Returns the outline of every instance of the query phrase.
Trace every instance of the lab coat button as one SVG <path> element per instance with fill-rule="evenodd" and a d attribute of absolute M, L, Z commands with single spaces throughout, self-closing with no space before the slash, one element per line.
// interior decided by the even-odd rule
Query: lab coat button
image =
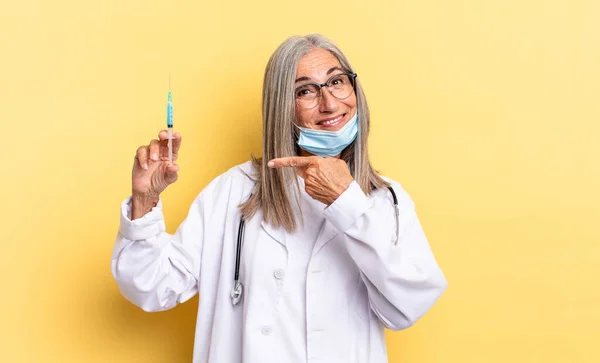
<path fill-rule="evenodd" d="M 271 326 L 270 326 L 266 325 L 268 326 L 263 326 L 261 329 L 261 333 L 264 335 L 270 335 L 272 331 L 272 330 Z"/>
<path fill-rule="evenodd" d="M 284 278 L 285 276 L 285 272 L 281 269 L 276 269 L 274 273 L 275 278 L 280 280 Z"/>

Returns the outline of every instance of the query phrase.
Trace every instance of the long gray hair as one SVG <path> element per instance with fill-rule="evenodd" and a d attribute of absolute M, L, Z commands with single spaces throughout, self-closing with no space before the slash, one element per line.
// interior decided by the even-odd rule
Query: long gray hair
<path fill-rule="evenodd" d="M 342 68 L 349 72 L 354 72 L 348 60 L 337 46 L 321 35 L 313 34 L 305 36 L 295 36 L 286 40 L 278 47 L 269 60 L 264 74 L 262 115 L 263 121 L 263 152 L 261 158 L 252 158 L 255 175 L 256 185 L 250 198 L 240 205 L 243 218 L 249 220 L 261 207 L 264 220 L 276 228 L 283 226 L 290 233 L 297 227 L 291 203 L 292 199 L 299 208 L 299 186 L 295 168 L 278 168 L 274 169 L 267 167 L 268 161 L 275 158 L 297 156 L 296 135 L 293 125 L 296 121 L 295 110 L 295 80 L 299 62 L 304 55 L 317 48 L 328 50 L 338 59 Z M 388 183 L 379 176 L 372 167 L 369 159 L 367 145 L 370 122 L 369 109 L 358 77 L 355 83 L 359 121 L 359 133 L 355 141 L 342 152 L 341 157 L 348 165 L 353 178 L 368 196 L 374 189 L 388 186 Z"/>

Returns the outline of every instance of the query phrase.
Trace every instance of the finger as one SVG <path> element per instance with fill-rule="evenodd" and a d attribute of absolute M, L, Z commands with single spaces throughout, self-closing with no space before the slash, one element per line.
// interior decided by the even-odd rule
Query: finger
<path fill-rule="evenodd" d="M 173 157 L 176 158 L 179 149 L 181 145 L 181 142 L 182 138 L 180 134 L 181 133 L 175 132 L 173 135 L 172 143 L 173 153 Z M 166 147 L 168 144 L 168 131 L 166 130 L 161 130 L 158 135 L 162 145 Z M 165 156 L 168 156 L 168 148 L 164 150 L 166 152 Z"/>
<path fill-rule="evenodd" d="M 178 177 L 179 166 L 176 164 L 172 164 L 174 165 L 167 165 L 166 169 L 165 170 L 165 181 L 169 184 L 170 184 L 176 181 Z"/>
<path fill-rule="evenodd" d="M 174 156 L 179 154 L 178 153 L 179 149 L 181 145 L 182 137 L 178 132 L 177 132 L 173 134 L 173 142 L 172 140 L 173 152 Z"/>
<path fill-rule="evenodd" d="M 159 156 L 160 146 L 159 141 L 155 139 L 154 139 L 150 141 L 149 150 L 149 157 L 151 161 L 155 161 L 159 160 Z"/>
<path fill-rule="evenodd" d="M 148 148 L 145 146 L 140 146 L 137 150 L 135 158 L 136 158 L 138 163 L 142 168 L 147 170 L 148 168 L 148 160 L 147 162 L 148 154 Z"/>
<path fill-rule="evenodd" d="M 303 168 L 299 168 L 297 169 L 296 170 L 297 174 L 303 179 L 306 180 L 307 176 L 305 172 L 305 169 Z"/>
<path fill-rule="evenodd" d="M 174 165 L 167 165 L 165 170 L 166 172 L 167 173 L 178 172 L 180 169 L 179 165 L 175 163 L 172 164 Z"/>
<path fill-rule="evenodd" d="M 168 138 L 168 130 L 163 130 L 165 129 L 161 130 L 158 134 L 158 137 L 160 141 L 164 140 Z"/>
<path fill-rule="evenodd" d="M 288 157 L 272 159 L 267 165 L 272 168 L 289 167 L 304 167 L 309 165 L 315 162 L 316 157 L 312 156 L 308 157 Z"/>
<path fill-rule="evenodd" d="M 164 140 L 168 140 L 168 130 L 161 130 L 158 135 L 160 141 Z M 174 132 L 173 135 L 173 139 L 174 141 L 177 139 L 181 139 L 181 136 L 179 132 Z"/>
<path fill-rule="evenodd" d="M 318 169 L 313 167 L 314 168 L 308 167 L 304 170 L 304 174 L 305 174 L 307 178 L 310 177 L 316 177 Z"/>

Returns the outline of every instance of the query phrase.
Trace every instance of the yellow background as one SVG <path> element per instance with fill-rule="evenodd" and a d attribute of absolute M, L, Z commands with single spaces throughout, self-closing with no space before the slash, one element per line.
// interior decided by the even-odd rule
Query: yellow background
<path fill-rule="evenodd" d="M 183 134 L 180 180 L 163 194 L 168 231 L 173 232 L 183 219 L 193 198 L 212 178 L 261 151 L 260 95 L 264 66 L 277 45 L 290 35 L 320 32 L 338 43 L 356 68 L 370 102 L 373 124 L 370 146 L 375 167 L 403 184 L 412 196 L 434 252 L 449 281 L 449 289 L 430 312 L 413 329 L 388 334 L 390 362 L 543 363 L 600 362 L 600 275 L 599 186 L 600 2 L 595 0 L 415 1 L 120 1 L 5 1 L 0 8 L 0 102 L 2 113 L 1 241 L 0 362 L 191 362 L 197 298 L 167 313 L 147 314 L 126 301 L 119 293 L 108 268 L 119 219 L 119 204 L 130 193 L 130 174 L 134 151 L 164 128 L 168 72 L 172 73 L 176 130 Z"/>

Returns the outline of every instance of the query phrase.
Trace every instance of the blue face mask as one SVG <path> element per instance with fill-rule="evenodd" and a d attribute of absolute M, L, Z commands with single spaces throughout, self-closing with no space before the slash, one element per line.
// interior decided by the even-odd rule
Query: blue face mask
<path fill-rule="evenodd" d="M 300 130 L 300 134 L 297 143 L 301 148 L 314 155 L 323 157 L 330 156 L 335 156 L 339 154 L 356 139 L 358 132 L 358 111 L 350 121 L 341 129 L 337 131 L 329 131 L 309 129 L 296 126 Z"/>

